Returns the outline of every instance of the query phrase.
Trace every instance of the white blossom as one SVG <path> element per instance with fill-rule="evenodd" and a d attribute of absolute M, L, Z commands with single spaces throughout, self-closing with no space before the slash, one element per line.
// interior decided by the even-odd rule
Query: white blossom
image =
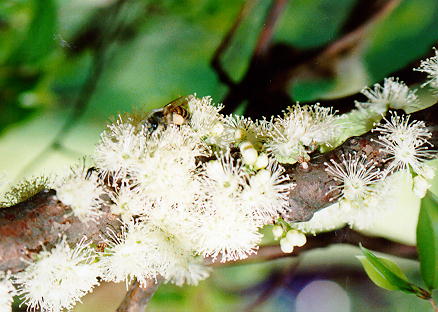
<path fill-rule="evenodd" d="M 224 262 L 247 258 L 251 254 L 255 253 L 258 248 L 262 235 L 258 232 L 259 228 L 259 224 L 252 217 L 247 215 L 239 206 L 230 199 L 228 205 L 210 209 L 201 219 L 199 228 L 193 232 L 193 237 L 196 237 L 198 245 L 197 249 L 201 255 L 205 257 L 220 258 L 220 262 Z M 225 204 L 222 199 L 220 204 Z"/>
<path fill-rule="evenodd" d="M 395 113 L 392 113 L 390 120 L 384 119 L 385 123 L 377 125 L 373 131 L 377 131 L 381 133 L 377 141 L 383 147 L 380 149 L 389 155 L 387 159 L 390 163 L 387 169 L 390 172 L 399 169 L 403 169 L 407 170 L 410 166 L 416 173 L 421 173 L 423 165 L 422 162 L 433 157 L 434 153 L 428 149 L 429 141 L 427 140 L 431 137 L 431 133 L 426 127 L 423 121 L 415 121 L 409 122 L 409 116 L 399 116 Z"/>
<path fill-rule="evenodd" d="M 280 248 L 283 253 L 292 253 L 294 249 L 294 245 L 287 239 L 286 238 L 282 238 L 280 241 Z"/>
<path fill-rule="evenodd" d="M 141 191 L 137 185 L 130 185 L 128 181 L 124 180 L 120 182 L 120 186 L 115 186 L 115 191 L 109 193 L 109 197 L 110 197 L 113 203 L 110 207 L 113 214 L 120 215 L 122 220 L 127 223 L 133 216 L 140 215 L 144 214 L 147 207 L 147 202 L 145 196 Z"/>
<path fill-rule="evenodd" d="M 12 312 L 12 308 L 11 306 L 13 302 L 13 297 L 15 296 L 16 292 L 16 291 L 10 279 L 10 275 L 11 274 L 0 271 L 0 312 Z"/>
<path fill-rule="evenodd" d="M 272 229 L 272 234 L 273 232 L 274 237 L 276 240 L 283 236 L 284 231 L 282 226 L 277 224 L 275 225 L 274 225 Z"/>
<path fill-rule="evenodd" d="M 269 133 L 265 145 L 268 151 L 270 151 L 280 163 L 293 163 L 300 159 L 309 160 L 308 153 L 316 149 L 319 145 L 328 144 L 334 139 L 339 130 L 339 124 L 336 122 L 337 118 L 334 114 L 332 108 L 325 108 L 318 104 L 311 106 L 307 105 L 303 106 L 297 105 L 288 108 L 283 117 L 276 117 Z"/>
<path fill-rule="evenodd" d="M 294 246 L 300 247 L 304 246 L 307 241 L 306 235 L 303 232 L 293 229 L 287 232 L 285 237 L 289 242 L 291 244 Z"/>
<path fill-rule="evenodd" d="M 170 232 L 172 228 L 166 229 L 157 227 L 147 222 L 136 223 L 131 222 L 124 225 L 122 229 L 122 235 L 119 236 L 113 232 L 109 232 L 108 246 L 106 255 L 102 260 L 102 265 L 104 268 L 104 279 L 112 281 L 126 281 L 127 287 L 134 278 L 142 284 L 145 285 L 148 279 L 156 279 L 163 278 L 167 282 L 172 282 L 178 285 L 186 283 L 191 284 L 196 284 L 201 280 L 209 276 L 209 268 L 204 267 L 201 261 L 196 257 L 191 249 L 186 248 L 187 242 Z"/>
<path fill-rule="evenodd" d="M 422 60 L 419 68 L 415 69 L 415 70 L 426 73 L 427 75 L 428 81 L 422 86 L 429 85 L 434 89 L 438 89 L 438 51 L 436 48 L 435 51 L 435 56 L 432 57 L 425 60 Z"/>
<path fill-rule="evenodd" d="M 230 143 L 225 134 L 226 126 L 224 116 L 218 112 L 223 108 L 223 105 L 213 105 L 211 97 L 207 96 L 199 99 L 194 96 L 190 96 L 188 102 L 188 108 L 190 112 L 190 121 L 189 123 L 192 129 L 209 145 L 216 145 L 221 148 L 225 148 Z"/>
<path fill-rule="evenodd" d="M 100 169 L 105 173 L 126 172 L 140 159 L 145 152 L 146 139 L 144 133 L 135 126 L 133 120 L 128 118 L 125 122 L 120 116 L 119 119 L 114 123 L 109 125 L 107 130 L 101 134 L 101 140 L 95 149 L 94 158 Z"/>
<path fill-rule="evenodd" d="M 224 197 L 229 196 L 237 197 L 240 193 L 242 186 L 244 183 L 245 179 L 248 175 L 245 173 L 239 160 L 235 160 L 231 155 L 229 150 L 216 156 L 219 159 L 207 162 L 204 166 L 204 173 L 205 177 L 203 181 L 204 187 L 208 189 L 206 192 L 219 193 L 223 195 Z"/>
<path fill-rule="evenodd" d="M 370 195 L 373 190 L 372 185 L 378 182 L 381 178 L 381 173 L 375 166 L 372 160 L 368 161 L 365 155 L 361 156 L 357 156 L 356 154 L 348 154 L 346 158 L 343 154 L 341 164 L 332 159 L 329 161 L 332 163 L 325 163 L 327 172 L 332 176 L 334 180 L 340 183 L 340 184 L 331 188 L 330 192 L 336 191 L 340 191 L 341 195 L 339 195 L 341 198 L 351 202 L 363 200 Z"/>
<path fill-rule="evenodd" d="M 288 183 L 288 176 L 284 174 L 284 169 L 274 161 L 271 160 L 269 166 L 265 169 L 259 170 L 256 174 L 249 177 L 243 189 L 241 197 L 243 202 L 243 205 L 249 209 L 256 219 L 260 219 L 267 223 L 269 223 L 288 207 L 289 191 L 295 186 L 291 183 Z"/>
<path fill-rule="evenodd" d="M 75 248 L 70 248 L 64 237 L 51 251 L 44 250 L 39 253 L 36 260 L 28 265 L 24 271 L 15 274 L 15 280 L 18 285 L 18 293 L 30 310 L 38 310 L 50 312 L 61 311 L 64 309 L 71 309 L 77 301 L 96 286 L 98 282 L 97 278 L 101 272 L 97 263 L 95 263 L 95 255 L 89 244 L 85 242 L 85 239 L 81 240 Z"/>
<path fill-rule="evenodd" d="M 237 115 L 230 115 L 225 117 L 226 130 L 226 134 L 230 142 L 233 142 L 238 145 L 242 142 L 247 141 L 251 143 L 255 148 L 259 150 L 262 146 L 262 145 L 268 134 L 269 129 L 271 128 L 272 124 L 271 122 L 264 119 L 255 121 L 250 118 Z"/>
<path fill-rule="evenodd" d="M 71 207 L 73 214 L 83 222 L 96 221 L 101 214 L 100 207 L 103 202 L 101 196 L 104 192 L 103 186 L 100 184 L 98 175 L 94 172 L 89 173 L 83 166 L 72 167 L 71 173 L 55 185 L 57 198 L 65 204 Z"/>
<path fill-rule="evenodd" d="M 369 88 L 365 88 L 360 92 L 368 98 L 368 102 L 356 102 L 356 105 L 361 109 L 369 109 L 379 114 L 385 113 L 390 108 L 396 109 L 411 110 L 419 107 L 419 101 L 415 90 L 410 90 L 408 86 L 403 82 L 400 81 L 396 78 L 390 77 L 392 78 L 385 78 L 384 81 L 383 86 L 379 84 L 375 84 L 373 89 Z"/>
<path fill-rule="evenodd" d="M 198 156 L 204 155 L 205 151 L 201 142 L 195 136 L 194 138 L 188 127 L 169 127 L 163 131 L 152 135 L 147 144 L 148 146 L 147 151 L 140 161 L 135 164 L 132 168 L 132 177 L 141 191 L 151 204 L 157 200 L 167 200 L 170 204 L 177 203 L 182 203 L 186 204 L 192 202 L 195 195 L 199 191 L 198 178 L 196 171 L 197 167 L 196 158 Z"/>

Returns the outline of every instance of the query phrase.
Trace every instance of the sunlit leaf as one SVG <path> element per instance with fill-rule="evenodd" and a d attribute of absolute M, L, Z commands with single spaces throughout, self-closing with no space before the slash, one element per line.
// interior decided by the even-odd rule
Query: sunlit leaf
<path fill-rule="evenodd" d="M 430 289 L 434 289 L 438 288 L 438 199 L 429 191 L 426 196 L 422 199 L 419 218 L 417 228 L 417 250 L 418 248 L 422 276 L 425 283 Z"/>
<path fill-rule="evenodd" d="M 33 63 L 37 62 L 51 51 L 55 45 L 56 29 L 56 18 L 57 14 L 55 2 L 52 0 L 46 0 L 42 1 L 38 0 L 33 0 L 34 10 L 34 15 L 30 24 L 28 27 L 27 33 L 21 44 L 20 43 L 12 56 L 11 62 L 14 63 L 22 62 L 29 63 Z"/>
<path fill-rule="evenodd" d="M 398 265 L 388 259 L 376 256 L 367 249 L 361 246 L 361 249 L 364 255 L 358 257 L 362 264 L 366 272 L 369 277 L 377 286 L 390 290 L 398 290 L 409 293 L 415 293 L 415 287 L 409 282 L 404 274 L 398 266 Z"/>

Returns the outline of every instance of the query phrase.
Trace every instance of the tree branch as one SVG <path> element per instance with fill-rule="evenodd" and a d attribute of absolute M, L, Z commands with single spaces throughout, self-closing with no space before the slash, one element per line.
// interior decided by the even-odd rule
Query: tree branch
<path fill-rule="evenodd" d="M 117 308 L 116 312 L 144 312 L 147 305 L 158 288 L 161 282 L 156 282 L 150 279 L 145 287 L 141 287 L 138 282 L 133 282 L 128 291 L 124 299 L 118 308 Z"/>
<path fill-rule="evenodd" d="M 281 250 L 279 245 L 269 245 L 260 247 L 257 253 L 252 255 L 245 259 L 231 262 L 223 263 L 216 261 L 211 261 L 210 264 L 214 267 L 219 267 L 240 264 L 268 261 L 286 257 L 296 257 L 307 251 L 330 246 L 336 244 L 346 244 L 356 246 L 360 243 L 365 247 L 372 250 L 404 258 L 413 259 L 417 259 L 417 251 L 415 246 L 411 246 L 391 241 L 387 239 L 379 237 L 370 237 L 353 230 L 348 227 L 346 227 L 333 231 L 320 234 L 313 236 L 309 236 L 305 245 L 301 247 L 295 247 L 293 253 L 283 253 Z"/>
<path fill-rule="evenodd" d="M 228 32 L 226 33 L 221 42 L 215 51 L 211 60 L 211 65 L 217 74 L 220 81 L 230 87 L 236 84 L 231 78 L 228 74 L 223 67 L 221 63 L 221 58 L 228 48 L 237 30 L 241 23 L 249 13 L 254 5 L 256 0 L 246 0 L 242 6 L 239 12 L 237 17 Z"/>
<path fill-rule="evenodd" d="M 108 227 L 117 229 L 120 225 L 117 217 L 110 212 L 109 201 L 101 207 L 102 215 L 95 223 L 91 222 L 85 224 L 72 214 L 71 208 L 58 201 L 54 191 L 43 191 L 24 202 L 14 206 L 0 209 L 0 270 L 16 272 L 22 270 L 27 265 L 21 259 L 31 260 L 33 255 L 38 253 L 42 249 L 42 244 L 50 246 L 56 244 L 60 235 L 65 235 L 70 243 L 77 243 L 84 235 L 94 243 L 98 244 L 102 242 L 101 233 L 105 233 Z M 283 217 L 289 221 L 304 221 L 310 219 L 315 211 L 326 207 L 335 202 L 336 192 L 328 192 L 337 182 L 332 179 L 325 170 L 324 163 L 332 159 L 339 160 L 342 154 L 355 153 L 366 156 L 368 160 L 374 160 L 376 167 L 385 168 L 384 155 L 379 144 L 371 140 L 379 134 L 373 133 L 368 133 L 358 137 L 350 138 L 343 144 L 329 153 L 318 155 L 314 155 L 306 168 L 299 164 L 289 165 L 284 166 L 292 182 L 297 182 L 296 186 L 290 190 L 288 212 Z M 413 119 L 423 120 L 431 126 L 432 134 L 431 143 L 436 146 L 438 142 L 438 104 L 411 115 Z"/>
<path fill-rule="evenodd" d="M 282 12 L 283 12 L 284 8 L 288 2 L 288 0 L 273 0 L 272 4 L 266 17 L 265 22 L 261 31 L 253 53 L 253 58 L 258 58 L 266 54 L 267 51 L 271 42 L 272 37 L 274 33 L 275 27 Z"/>

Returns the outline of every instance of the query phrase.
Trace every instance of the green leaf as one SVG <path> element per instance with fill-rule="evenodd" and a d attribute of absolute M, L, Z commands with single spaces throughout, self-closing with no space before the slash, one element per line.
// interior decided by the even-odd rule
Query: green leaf
<path fill-rule="evenodd" d="M 417 247 L 419 255 L 422 278 L 429 289 L 434 289 L 438 288 L 438 199 L 430 192 L 428 192 L 421 202 L 420 214 L 417 226 Z"/>
<path fill-rule="evenodd" d="M 398 290 L 409 293 L 416 293 L 416 287 L 409 282 L 404 274 L 398 266 L 398 265 L 388 259 L 379 257 L 376 256 L 367 249 L 361 246 L 360 247 L 364 255 L 365 256 L 358 256 L 366 272 L 369 277 L 377 286 L 390 290 Z"/>
<path fill-rule="evenodd" d="M 56 27 L 57 14 L 55 2 L 52 0 L 33 0 L 34 11 L 33 9 L 34 15 L 29 26 L 25 37 L 21 43 L 17 47 L 11 58 L 10 62 L 14 64 L 23 62 L 32 64 L 37 62 L 50 53 L 55 45 Z"/>

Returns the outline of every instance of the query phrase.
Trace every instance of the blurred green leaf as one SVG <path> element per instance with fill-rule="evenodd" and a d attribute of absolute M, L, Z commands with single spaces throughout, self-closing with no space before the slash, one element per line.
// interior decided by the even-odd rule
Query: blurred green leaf
<path fill-rule="evenodd" d="M 53 0 L 33 0 L 34 10 L 34 15 L 23 40 L 17 47 L 11 57 L 10 61 L 12 64 L 23 63 L 33 64 L 39 61 L 51 52 L 55 44 L 57 11 L 55 3 Z"/>
<path fill-rule="evenodd" d="M 416 287 L 409 282 L 404 274 L 398 266 L 398 265 L 388 259 L 383 258 L 375 256 L 372 252 L 360 245 L 360 247 L 364 256 L 359 256 L 358 258 L 361 262 L 368 276 L 377 286 L 390 290 L 399 290 L 408 293 L 416 293 Z"/>
<path fill-rule="evenodd" d="M 438 288 L 438 199 L 429 191 L 423 199 L 422 198 L 419 218 L 417 228 L 417 250 L 418 248 L 422 276 L 425 283 L 430 289 L 434 289 Z"/>
<path fill-rule="evenodd" d="M 332 40 L 337 36 L 338 32 L 357 0 L 340 0 L 336 1 L 328 0 L 304 0 L 299 1 L 291 1 L 287 6 L 280 19 L 279 24 L 275 33 L 275 42 L 285 42 L 291 44 L 295 47 L 302 48 L 308 48 L 320 46 Z"/>

